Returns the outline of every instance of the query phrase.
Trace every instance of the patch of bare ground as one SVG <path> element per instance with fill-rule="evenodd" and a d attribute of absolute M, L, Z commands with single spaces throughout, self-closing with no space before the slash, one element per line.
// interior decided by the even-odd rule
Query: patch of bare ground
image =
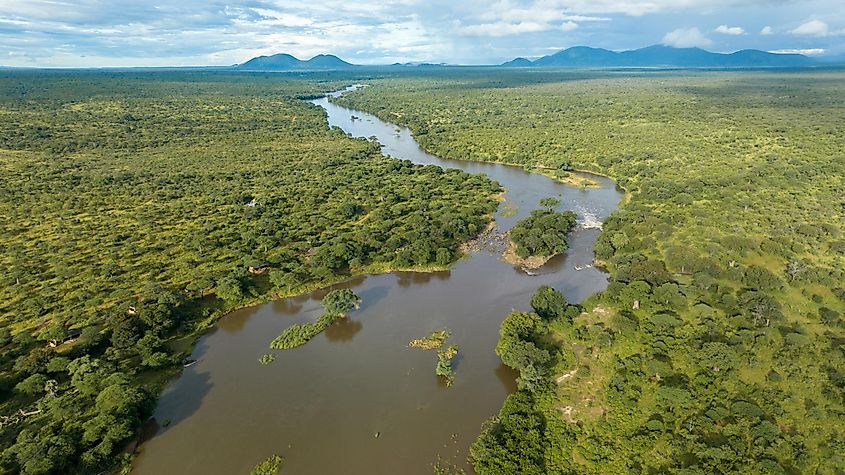
<path fill-rule="evenodd" d="M 516 245 L 510 240 L 508 240 L 507 248 L 505 250 L 502 255 L 502 260 L 512 265 L 518 266 L 527 271 L 538 269 L 547 263 L 555 255 L 547 256 L 530 256 L 524 259 L 516 254 Z"/>

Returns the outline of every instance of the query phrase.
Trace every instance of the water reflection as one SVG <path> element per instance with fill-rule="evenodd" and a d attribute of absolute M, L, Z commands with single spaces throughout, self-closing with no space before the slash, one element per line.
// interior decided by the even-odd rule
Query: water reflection
<path fill-rule="evenodd" d="M 324 333 L 328 340 L 335 343 L 344 342 L 350 342 L 363 328 L 363 324 L 361 321 L 352 319 L 348 317 L 340 320 L 330 327 L 325 330 Z"/>
<path fill-rule="evenodd" d="M 270 303 L 272 309 L 275 314 L 284 315 L 294 315 L 298 313 L 302 310 L 303 306 L 301 302 L 296 299 L 292 298 L 285 299 L 276 301 Z"/>

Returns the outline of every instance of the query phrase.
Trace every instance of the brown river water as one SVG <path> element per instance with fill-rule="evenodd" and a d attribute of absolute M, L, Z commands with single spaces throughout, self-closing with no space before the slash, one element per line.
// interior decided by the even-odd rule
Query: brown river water
<path fill-rule="evenodd" d="M 269 351 L 269 342 L 290 324 L 314 321 L 321 314 L 320 299 L 328 289 L 234 312 L 221 319 L 216 327 L 200 339 L 191 357 L 199 361 L 185 370 L 162 394 L 154 418 L 161 424 L 140 447 L 133 474 L 248 474 L 253 466 L 274 453 L 286 457 L 282 474 L 431 474 L 438 457 L 467 469 L 466 455 L 484 420 L 497 413 L 507 395 L 515 389 L 515 373 L 502 365 L 494 351 L 500 323 L 512 309 L 529 309 L 530 296 L 540 285 L 549 285 L 563 292 L 570 301 L 579 301 L 607 287 L 607 275 L 593 267 L 578 269 L 592 262 L 594 242 L 600 231 L 595 226 L 615 210 L 623 194 L 609 178 L 592 177 L 601 187 L 584 189 L 561 184 L 546 177 L 503 165 L 441 159 L 423 151 L 407 129 L 383 122 L 373 115 L 340 107 L 325 98 L 311 101 L 326 110 L 329 123 L 356 137 L 376 137 L 388 156 L 486 175 L 506 187 L 506 203 L 518 211 L 497 214 L 498 227 L 505 230 L 538 206 L 539 199 L 553 196 L 578 214 L 580 226 L 570 236 L 571 250 L 552 260 L 532 276 L 500 260 L 495 254 L 483 249 L 458 262 L 449 272 L 429 273 L 404 272 L 358 277 L 335 287 L 350 287 L 364 299 L 361 308 L 302 347 L 286 351 Z M 408 347 L 408 342 L 442 328 L 450 328 L 461 351 L 456 361 L 454 385 L 447 387 L 434 373 L 436 354 Z M 274 353 L 276 361 L 265 367 L 257 359 L 265 353 Z"/>

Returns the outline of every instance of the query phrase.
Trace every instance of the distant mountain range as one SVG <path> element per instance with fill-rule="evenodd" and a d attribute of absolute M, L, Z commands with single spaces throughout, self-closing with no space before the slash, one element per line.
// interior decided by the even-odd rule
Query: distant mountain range
<path fill-rule="evenodd" d="M 582 46 L 573 47 L 533 60 L 518 58 L 499 65 L 503 67 L 539 68 L 543 67 L 566 68 L 648 67 L 711 68 L 734 68 L 779 67 L 786 68 L 819 66 L 825 63 L 800 54 L 781 54 L 749 49 L 728 54 L 711 52 L 698 48 L 677 48 L 660 45 L 655 45 L 639 49 L 619 52 L 604 49 Z M 363 67 L 349 63 L 333 55 L 319 55 L 307 60 L 301 60 L 289 54 L 278 54 L 270 56 L 260 56 L 233 67 L 242 70 L 342 70 Z M 386 67 L 428 67 L 445 66 L 445 64 L 419 63 L 395 63 Z"/>
<path fill-rule="evenodd" d="M 239 69 L 254 70 L 337 70 L 354 68 L 355 66 L 333 55 L 319 55 L 304 61 L 288 54 L 277 54 L 270 56 L 259 56 L 235 67 Z"/>
<path fill-rule="evenodd" d="M 660 45 L 655 45 L 639 49 L 619 52 L 598 48 L 577 46 L 531 61 L 524 58 L 518 58 L 500 65 L 504 67 L 561 67 L 584 68 L 619 67 L 687 67 L 698 68 L 705 67 L 728 68 L 767 67 L 805 67 L 819 65 L 816 61 L 806 56 L 798 54 L 779 54 L 756 50 L 743 50 L 728 54 L 711 52 L 698 48 L 677 48 Z"/>

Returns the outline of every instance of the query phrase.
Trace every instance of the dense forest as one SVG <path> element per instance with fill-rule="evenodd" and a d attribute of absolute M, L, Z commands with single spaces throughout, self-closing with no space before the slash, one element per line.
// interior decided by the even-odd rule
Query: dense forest
<path fill-rule="evenodd" d="M 605 224 L 596 248 L 596 259 L 608 269 L 612 280 L 606 292 L 588 299 L 578 311 L 547 291 L 533 302 L 536 312 L 511 314 L 503 325 L 498 353 L 506 364 L 520 370 L 520 388 L 485 427 L 470 457 L 479 474 L 514 473 L 808 473 L 845 473 L 845 218 L 845 74 L 839 71 L 759 72 L 518 72 L 471 70 L 370 81 L 372 86 L 340 98 L 340 102 L 412 128 L 421 145 L 442 157 L 518 164 L 528 169 L 587 170 L 612 176 L 630 197 Z M 560 309 L 540 315 L 549 306 Z"/>
<path fill-rule="evenodd" d="M 377 143 L 353 139 L 327 126 L 324 111 L 302 100 L 347 85 L 327 72 L 320 77 L 202 72 L 119 73 L 115 72 L 4 72 L 0 76 L 0 275 L 0 437 L 3 471 L 29 473 L 99 473 L 108 468 L 152 410 L 157 393 L 180 368 L 198 333 L 225 312 L 238 307 L 315 288 L 360 273 L 400 269 L 445 268 L 458 257 L 458 246 L 485 227 L 498 203 L 499 186 L 483 177 L 383 157 Z"/>

